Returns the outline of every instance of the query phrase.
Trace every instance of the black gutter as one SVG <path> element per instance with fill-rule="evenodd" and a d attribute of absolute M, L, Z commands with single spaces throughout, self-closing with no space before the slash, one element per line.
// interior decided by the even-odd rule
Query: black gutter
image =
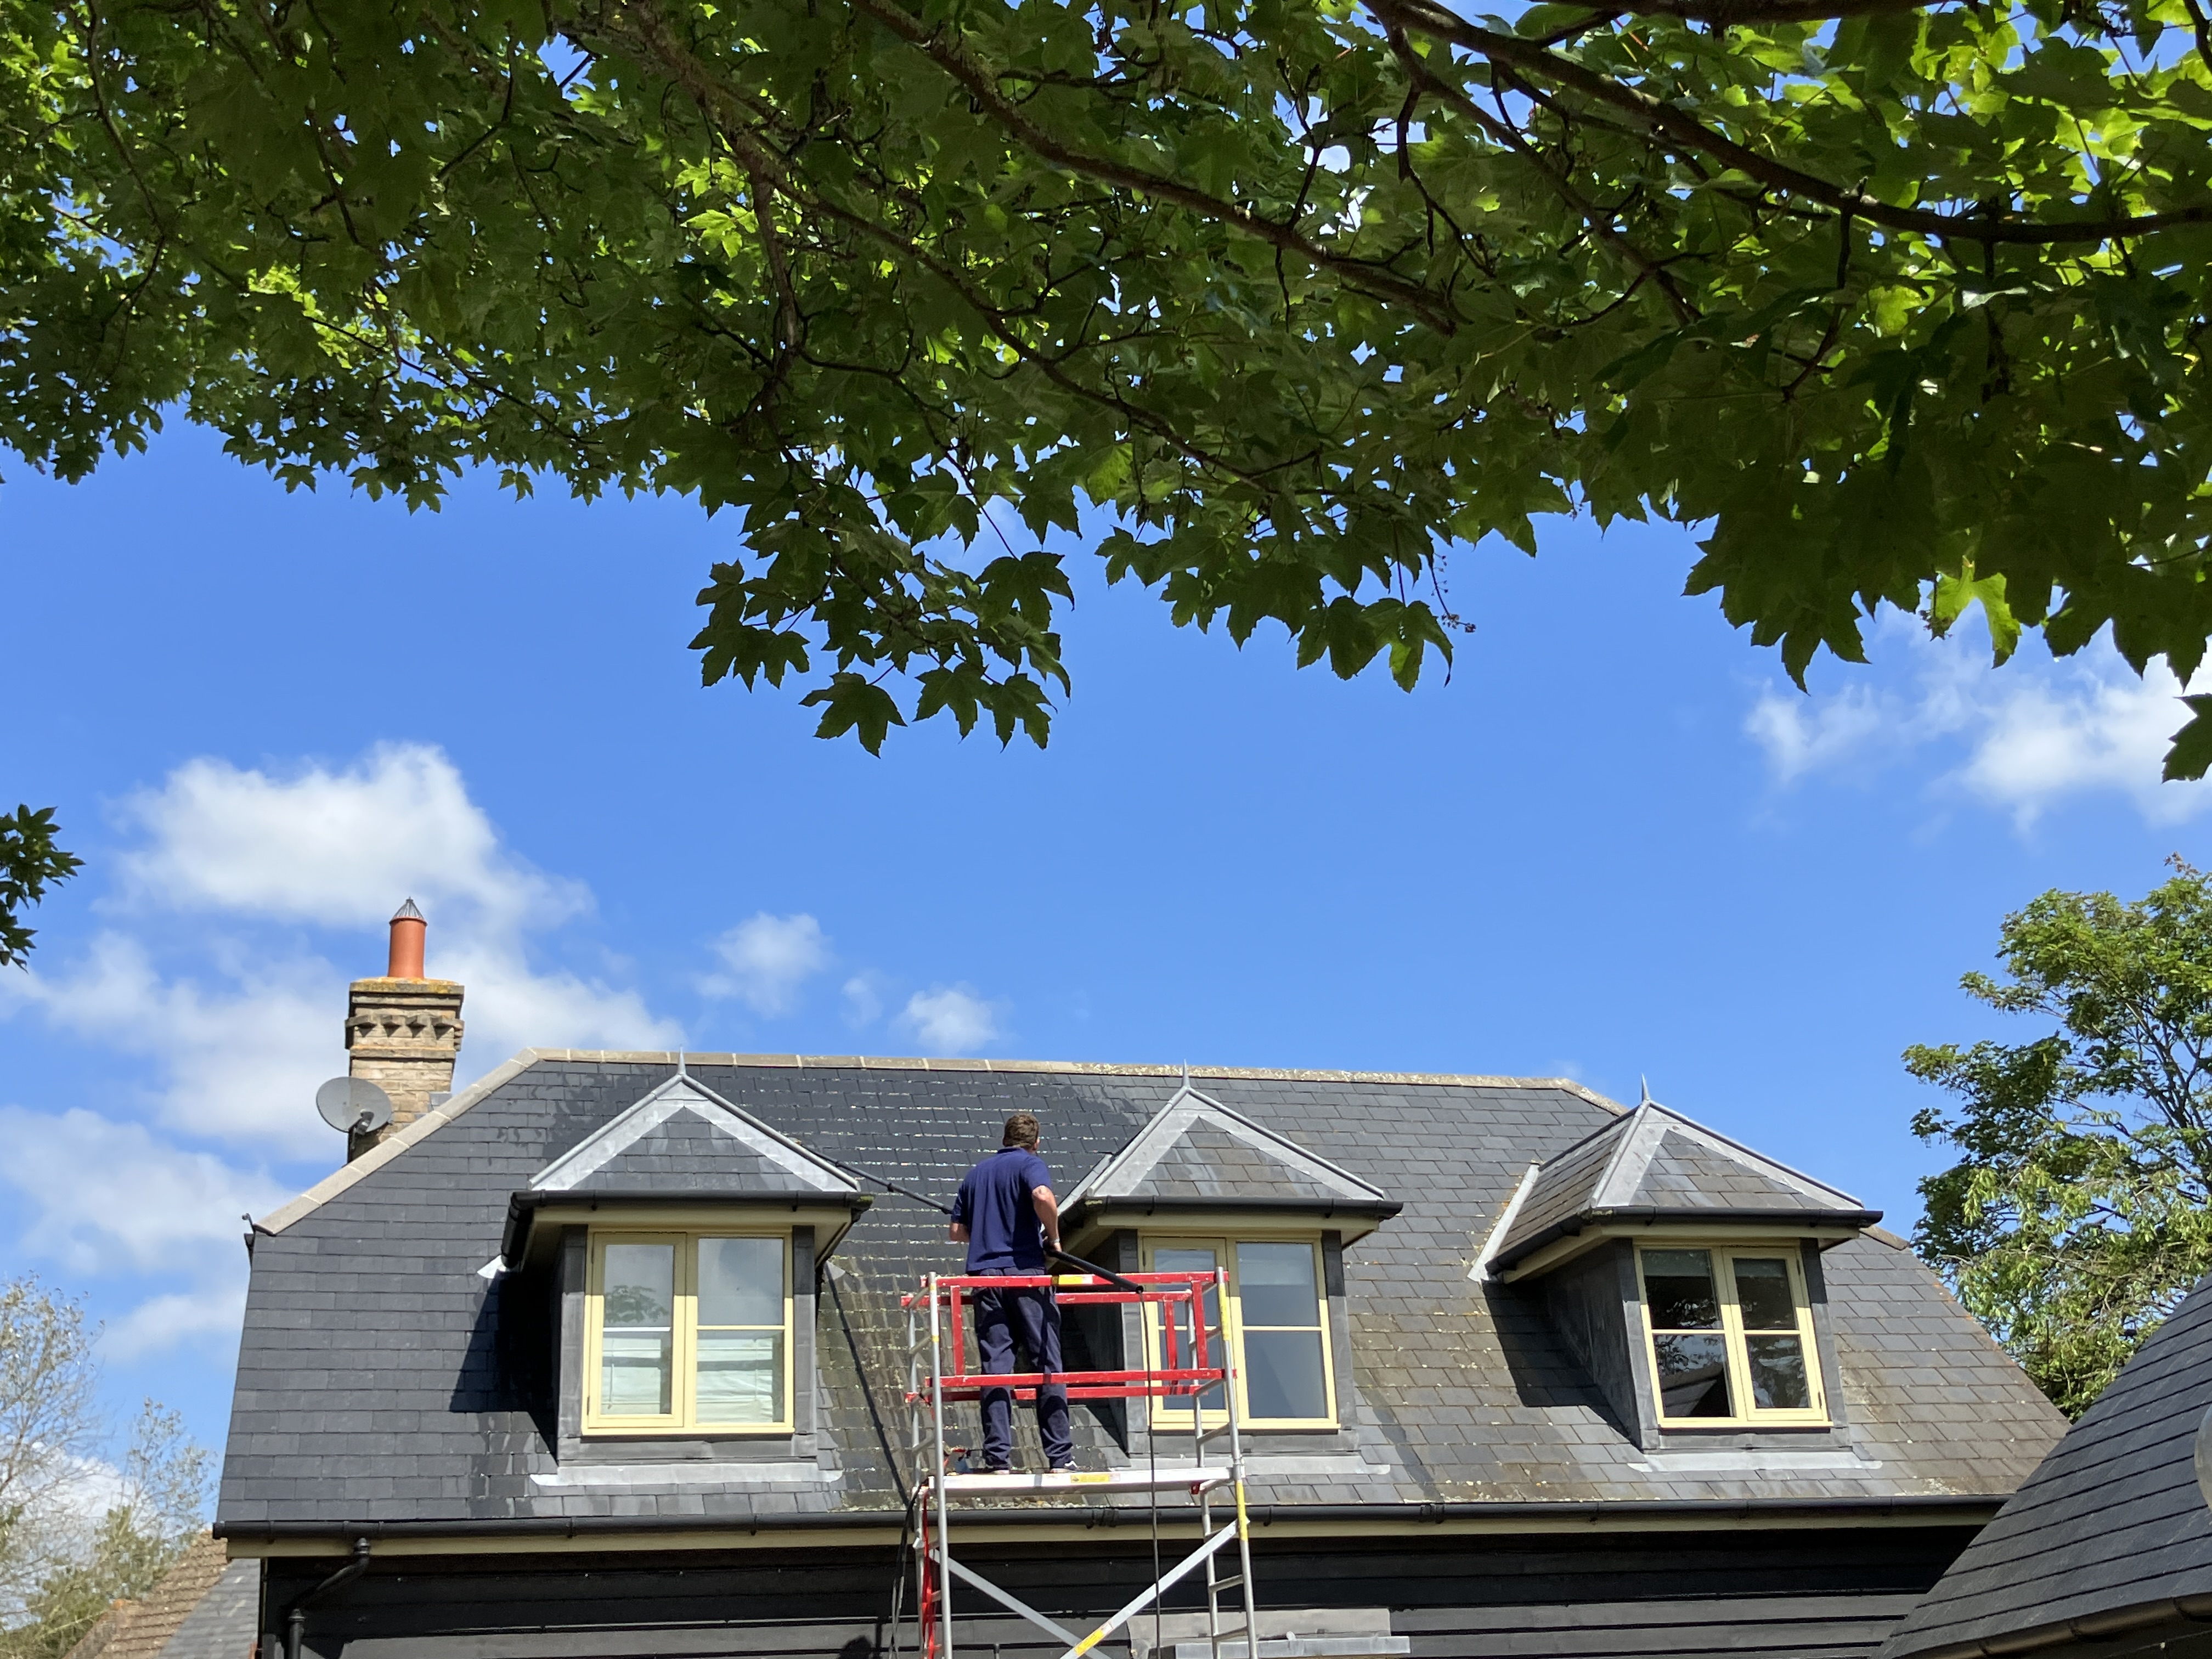
<path fill-rule="evenodd" d="M 1471 1520 L 1543 1521 L 1654 1518 L 1689 1522 L 1833 1515 L 1843 1523 L 1875 1516 L 1925 1516 L 1939 1525 L 1951 1511 L 1981 1524 L 2003 1499 L 1934 1495 L 1887 1498 L 1601 1500 L 1418 1503 L 1388 1504 L 1252 1504 L 1247 1510 L 1252 1524 L 1263 1527 L 1280 1523 L 1443 1522 Z M 362 1539 L 539 1537 L 553 1539 L 698 1532 L 809 1533 L 901 1528 L 902 1511 L 890 1510 L 764 1517 L 694 1516 L 560 1517 L 366 1522 L 279 1522 L 249 1525 L 216 1524 L 215 1535 L 230 1540 L 268 1542 L 354 1536 Z M 963 1528 L 1074 1524 L 1094 1528 L 1149 1526 L 1148 1509 L 1040 1507 L 963 1512 Z"/>
<path fill-rule="evenodd" d="M 1879 1211 L 1639 1206 L 1586 1210 L 1560 1219 L 1493 1257 L 1490 1264 L 1495 1271 L 1509 1268 L 1559 1238 L 1578 1235 L 1588 1227 L 1628 1224 L 1691 1224 L 1704 1227 L 1725 1228 L 1745 1224 L 1794 1226 L 1834 1225 L 1862 1230 L 1879 1224 L 1884 1212 Z"/>
<path fill-rule="evenodd" d="M 1339 1214 L 1384 1221 L 1401 1213 L 1404 1205 L 1394 1200 L 1247 1198 L 1132 1198 L 1085 1195 L 1075 1202 L 1073 1213 L 1087 1218 L 1104 1211 L 1146 1214 L 1201 1213 L 1235 1212 L 1294 1215 L 1302 1219 L 1324 1219 Z"/>
<path fill-rule="evenodd" d="M 571 1205 L 618 1212 L 623 1208 L 703 1206 L 744 1208 L 747 1210 L 848 1208 L 856 1219 L 875 1201 L 867 1193 L 809 1194 L 696 1189 L 663 1193 L 574 1193 L 544 1190 L 522 1190 L 511 1194 L 501 1238 L 501 1260 L 512 1269 L 521 1263 L 534 1213 L 542 1207 Z"/>

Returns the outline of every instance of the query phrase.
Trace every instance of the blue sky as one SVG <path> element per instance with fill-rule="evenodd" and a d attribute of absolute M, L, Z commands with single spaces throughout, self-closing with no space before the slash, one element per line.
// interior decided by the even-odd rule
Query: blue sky
<path fill-rule="evenodd" d="M 345 981 L 381 970 L 385 916 L 411 893 L 430 915 L 430 968 L 469 985 L 465 1079 L 527 1044 L 1014 1056 L 1573 1076 L 1630 1101 L 1643 1074 L 1667 1103 L 1858 1194 L 1909 1230 L 1916 1180 L 1939 1163 L 1905 1128 L 1925 1095 L 1897 1062 L 1904 1045 L 1997 1030 L 1956 990 L 1960 973 L 1987 964 L 2002 915 L 2051 885 L 2142 892 L 2172 852 L 2203 860 L 2205 788 L 2156 782 L 2175 687 L 2136 682 L 2104 647 L 2057 665 L 2033 648 L 1994 675 L 1977 638 L 1931 646 L 1905 620 L 1879 629 L 1871 669 L 1823 662 L 1808 699 L 1681 582 L 1695 550 L 1681 532 L 1552 524 L 1540 559 L 1486 546 L 1453 557 L 1454 602 L 1477 625 L 1453 676 L 1404 696 L 1378 673 L 1351 684 L 1292 667 L 1285 645 L 1172 630 L 1157 599 L 1073 560 L 1079 601 L 1066 630 L 1077 688 L 1046 754 L 929 729 L 896 734 L 881 758 L 818 740 L 791 694 L 697 686 L 692 597 L 733 532 L 678 501 L 516 503 L 474 480 L 437 516 L 332 491 L 290 495 L 184 427 L 74 488 L 10 468 L 0 489 L 0 554 L 16 718 L 0 730 L 0 797 L 56 806 L 88 870 L 41 910 L 34 970 L 0 980 L 0 1233 L 10 1263 L 83 1294 L 105 1324 L 108 1388 L 118 1409 L 153 1394 L 221 1443 L 244 1273 L 240 1211 L 263 1212 L 331 1168 L 342 1149 L 312 1110 L 313 1085 L 341 1071 Z"/>

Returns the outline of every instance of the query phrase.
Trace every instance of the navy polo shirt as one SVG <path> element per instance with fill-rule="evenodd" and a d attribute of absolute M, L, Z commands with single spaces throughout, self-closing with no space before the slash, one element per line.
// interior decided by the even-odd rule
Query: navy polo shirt
<path fill-rule="evenodd" d="M 994 1271 L 1043 1272 L 1042 1230 L 1031 1194 L 1036 1188 L 1051 1184 L 1045 1161 L 1027 1148 L 1007 1146 L 976 1164 L 963 1179 L 951 1210 L 951 1220 L 969 1229 L 966 1267 L 969 1273 Z"/>

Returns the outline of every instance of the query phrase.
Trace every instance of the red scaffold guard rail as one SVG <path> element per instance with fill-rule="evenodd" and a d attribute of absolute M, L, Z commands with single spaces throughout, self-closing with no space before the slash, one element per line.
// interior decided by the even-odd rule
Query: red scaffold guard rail
<path fill-rule="evenodd" d="M 1209 1332 L 1203 1298 L 1219 1294 L 1224 1274 L 1215 1271 L 1115 1274 L 1121 1284 L 1091 1274 L 939 1275 L 934 1280 L 939 1306 L 945 1315 L 951 1365 L 935 1380 L 939 1399 L 947 1401 L 978 1400 L 986 1389 L 1012 1389 L 1018 1401 L 1033 1401 L 1039 1387 L 1048 1382 L 1064 1385 L 1068 1399 L 1164 1398 L 1194 1395 L 1226 1382 L 1228 1372 L 1213 1351 L 1222 1344 L 1218 1332 Z M 1062 1306 L 1141 1305 L 1158 1310 L 1148 1339 L 1160 1364 L 1146 1368 L 986 1374 L 969 1370 L 967 1306 L 975 1291 L 1049 1286 Z M 902 1297 L 904 1308 L 927 1307 L 931 1293 L 926 1288 Z M 905 1397 L 910 1403 L 923 1397 L 923 1389 L 910 1387 Z"/>

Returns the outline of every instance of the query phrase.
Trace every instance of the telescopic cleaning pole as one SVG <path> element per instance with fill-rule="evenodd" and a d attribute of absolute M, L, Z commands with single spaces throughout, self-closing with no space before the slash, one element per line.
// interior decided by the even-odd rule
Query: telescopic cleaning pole
<path fill-rule="evenodd" d="M 951 1218 L 951 1208 L 894 1181 L 826 1154 L 817 1153 L 829 1162 L 852 1175 L 873 1182 L 892 1192 L 908 1198 Z M 1093 1263 L 1054 1246 L 1044 1246 L 1047 1255 L 1062 1263 L 1100 1279 L 1127 1292 L 1142 1295 L 1144 1287 L 1097 1264 Z"/>

